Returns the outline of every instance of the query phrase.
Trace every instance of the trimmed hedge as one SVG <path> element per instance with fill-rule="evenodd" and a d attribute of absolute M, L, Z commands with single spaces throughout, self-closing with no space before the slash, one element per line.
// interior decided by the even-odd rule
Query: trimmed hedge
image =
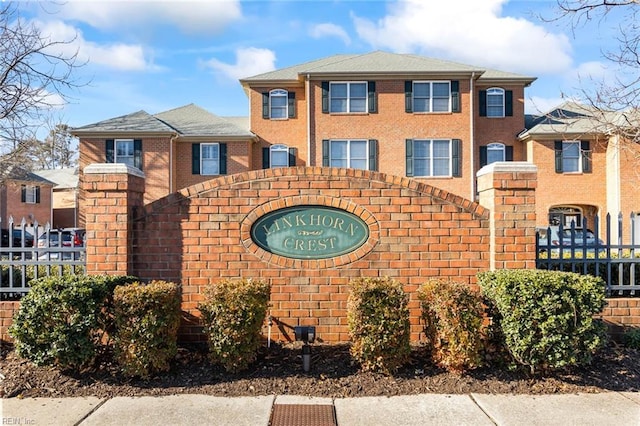
<path fill-rule="evenodd" d="M 478 280 L 482 291 L 499 312 L 500 327 L 505 339 L 505 345 L 516 362 L 529 367 L 532 373 L 539 370 L 548 370 L 589 363 L 593 355 L 606 341 L 605 325 L 593 317 L 601 312 L 605 305 L 604 282 L 599 278 L 571 273 L 536 270 L 503 270 L 478 273 Z"/>
<path fill-rule="evenodd" d="M 125 375 L 147 378 L 152 373 L 169 370 L 170 366 L 169 362 L 174 358 L 177 352 L 177 336 L 181 314 L 181 303 L 180 288 L 177 284 L 163 281 L 153 281 L 145 285 L 136 282 L 130 285 L 116 287 L 114 294 L 114 306 L 116 330 L 115 337 L 115 357 Z"/>
<path fill-rule="evenodd" d="M 134 277 L 94 275 L 86 276 L 69 275 L 45 277 L 32 281 L 30 291 L 22 298 L 19 309 L 15 315 L 9 333 L 15 340 L 15 349 L 19 355 L 39 365 L 53 365 L 63 368 L 79 368 L 93 362 L 105 329 L 111 325 L 111 314 L 106 307 L 110 304 L 115 286 L 136 281 Z"/>
<path fill-rule="evenodd" d="M 355 278 L 350 283 L 351 291 L 347 301 L 349 333 L 352 341 L 350 350 L 351 354 L 360 364 L 364 371 L 379 371 L 389 374 L 404 364 L 407 360 L 410 353 L 410 331 L 408 301 L 408 297 L 400 283 L 392 279 L 386 278 Z"/>
<path fill-rule="evenodd" d="M 270 292 L 271 288 L 269 284 L 263 281 L 247 279 L 225 280 L 214 285 L 207 286 L 204 292 L 205 300 L 198 305 L 203 317 L 204 331 L 208 336 L 209 356 L 212 362 L 222 365 L 227 371 L 234 372 L 246 369 L 257 358 L 257 351 L 261 344 L 261 330 L 269 305 Z"/>
<path fill-rule="evenodd" d="M 449 371 L 460 372 L 479 366 L 481 362 L 483 310 L 482 298 L 479 292 L 474 290 L 467 284 L 438 280 L 430 280 L 421 286 L 418 293 L 422 309 L 422 318 L 425 324 L 424 330 L 432 357 L 436 364 Z"/>

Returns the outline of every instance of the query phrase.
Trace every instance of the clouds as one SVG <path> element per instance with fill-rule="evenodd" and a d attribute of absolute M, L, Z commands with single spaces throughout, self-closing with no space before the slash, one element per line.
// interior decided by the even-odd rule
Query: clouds
<path fill-rule="evenodd" d="M 550 33 L 541 26 L 521 18 L 505 17 L 501 15 L 502 7 L 508 0 L 452 0 L 444 2 L 408 0 L 391 4 L 388 15 L 375 21 L 357 16 L 352 17 L 357 34 L 364 40 L 376 48 L 388 49 L 404 53 L 413 52 L 471 64 L 534 75 L 563 72 L 572 65 L 571 46 L 566 35 Z"/>
<path fill-rule="evenodd" d="M 235 80 L 275 70 L 276 54 L 272 51 L 267 49 L 251 48 L 241 48 L 236 51 L 236 60 L 235 64 L 228 64 L 215 59 L 204 62 L 204 65 L 208 68 L 221 73 L 226 76 Z"/>
<path fill-rule="evenodd" d="M 239 0 L 210 1 L 204 0 L 179 1 L 175 0 L 131 1 L 95 1 L 83 0 L 68 2 L 61 6 L 61 16 L 66 19 L 84 22 L 96 28 L 107 30 L 146 31 L 150 28 L 170 30 L 176 28 L 181 32 L 187 34 L 214 34 L 218 33 L 231 23 L 242 17 L 241 9 Z"/>
<path fill-rule="evenodd" d="M 349 36 L 345 30 L 341 27 L 337 25 L 330 23 L 323 23 L 312 26 L 309 33 L 312 38 L 318 39 L 326 37 L 336 37 L 342 40 L 346 46 L 351 44 L 351 40 Z"/>

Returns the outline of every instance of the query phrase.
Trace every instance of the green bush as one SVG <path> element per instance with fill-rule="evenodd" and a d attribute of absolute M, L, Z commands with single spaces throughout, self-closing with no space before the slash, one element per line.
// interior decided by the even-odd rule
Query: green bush
<path fill-rule="evenodd" d="M 622 342 L 624 346 L 633 349 L 640 349 L 640 328 L 631 328 L 624 331 L 622 338 Z"/>
<path fill-rule="evenodd" d="M 356 278 L 350 282 L 351 290 L 347 303 L 349 332 L 352 342 L 350 350 L 352 356 L 360 363 L 363 370 L 368 371 L 379 371 L 389 374 L 405 363 L 410 353 L 410 331 L 408 303 L 408 297 L 400 283 L 392 279 L 386 278 Z"/>
<path fill-rule="evenodd" d="M 205 300 L 198 305 L 203 317 L 204 331 L 208 335 L 209 355 L 212 362 L 222 365 L 227 371 L 234 372 L 246 369 L 257 357 L 257 351 L 261 344 L 261 329 L 268 310 L 271 286 L 263 281 L 247 279 L 225 280 L 217 284 L 208 286 L 204 292 Z"/>
<path fill-rule="evenodd" d="M 604 324 L 593 317 L 605 307 L 605 294 L 603 281 L 598 278 L 571 273 L 535 270 L 502 270 L 493 272 L 485 272 L 478 274 L 481 289 L 500 314 L 500 327 L 505 339 L 505 345 L 516 362 L 529 367 L 532 373 L 538 370 L 548 370 L 589 363 L 593 355 L 605 342 L 606 333 Z"/>
<path fill-rule="evenodd" d="M 110 313 L 106 308 L 117 284 L 135 281 L 133 277 L 94 276 L 57 276 L 45 277 L 32 281 L 30 291 L 22 298 L 19 310 L 15 315 L 9 333 L 15 340 L 15 347 L 18 354 L 38 365 L 53 365 L 63 368 L 78 368 L 93 362 L 102 338 L 100 333 L 109 321 Z"/>
<path fill-rule="evenodd" d="M 418 293 L 422 309 L 422 317 L 425 323 L 425 332 L 433 360 L 440 366 L 450 371 L 461 372 L 467 369 L 477 367 L 481 361 L 483 310 L 482 298 L 479 292 L 472 290 L 469 285 L 449 281 L 431 280 L 421 286 Z"/>
<path fill-rule="evenodd" d="M 115 337 L 115 357 L 125 375 L 130 376 L 147 377 L 151 374 L 160 371 L 167 371 L 170 367 L 169 363 L 175 356 L 177 352 L 177 334 L 180 323 L 181 309 L 180 287 L 176 284 L 163 281 L 153 281 L 146 285 L 135 283 L 125 286 L 117 286 L 114 293 L 114 310 L 116 330 Z"/>

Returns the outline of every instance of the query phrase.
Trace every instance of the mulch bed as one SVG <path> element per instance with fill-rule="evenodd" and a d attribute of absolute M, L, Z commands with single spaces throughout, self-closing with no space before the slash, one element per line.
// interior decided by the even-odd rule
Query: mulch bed
<path fill-rule="evenodd" d="M 410 363 L 392 376 L 362 372 L 349 354 L 349 345 L 313 345 L 311 367 L 308 373 L 303 372 L 300 346 L 296 344 L 278 345 L 261 349 L 258 359 L 247 371 L 234 374 L 228 373 L 208 361 L 206 351 L 198 347 L 181 347 L 170 371 L 159 374 L 147 380 L 125 378 L 107 355 L 93 367 L 80 372 L 64 372 L 48 367 L 36 367 L 30 362 L 18 357 L 9 345 L 5 345 L 0 352 L 0 397 L 53 397 L 94 396 L 98 397 L 163 395 L 188 393 L 221 396 L 296 395 L 336 398 L 370 396 L 385 396 L 430 393 L 453 394 L 482 393 L 541 394 L 570 393 L 593 393 L 605 391 L 640 391 L 640 352 L 611 343 L 596 356 L 591 365 L 543 375 L 532 376 L 524 369 L 512 370 L 505 366 L 482 367 L 460 375 L 447 372 L 432 365 L 421 348 L 414 349 Z"/>

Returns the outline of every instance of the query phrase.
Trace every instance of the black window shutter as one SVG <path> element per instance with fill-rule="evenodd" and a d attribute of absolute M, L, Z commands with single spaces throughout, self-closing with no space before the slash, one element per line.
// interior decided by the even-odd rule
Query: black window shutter
<path fill-rule="evenodd" d="M 378 160 L 377 149 L 378 141 L 375 139 L 370 139 L 368 143 L 369 157 L 369 170 L 372 171 L 377 171 L 378 169 Z"/>
<path fill-rule="evenodd" d="M 107 139 L 106 142 L 105 147 L 105 151 L 106 163 L 114 163 L 115 154 L 114 147 L 114 140 L 112 139 Z"/>
<path fill-rule="evenodd" d="M 479 114 L 482 118 L 487 116 L 487 91 L 485 90 L 480 90 L 479 93 Z"/>
<path fill-rule="evenodd" d="M 488 150 L 487 146 L 480 146 L 480 167 L 483 167 L 487 165 L 488 161 Z"/>
<path fill-rule="evenodd" d="M 26 185 L 21 185 L 21 202 L 25 203 L 26 201 Z"/>
<path fill-rule="evenodd" d="M 142 140 L 138 139 L 134 139 L 134 167 L 139 168 L 137 169 L 142 170 Z"/>
<path fill-rule="evenodd" d="M 461 108 L 459 88 L 459 81 L 451 81 L 451 98 L 452 112 L 457 113 L 461 112 Z"/>
<path fill-rule="evenodd" d="M 413 140 L 411 139 L 406 139 L 405 143 L 406 151 L 406 176 L 410 177 L 414 176 L 413 163 Z"/>
<path fill-rule="evenodd" d="M 590 146 L 590 141 L 581 141 L 582 161 L 582 173 L 592 173 L 592 166 Z"/>
<path fill-rule="evenodd" d="M 226 175 L 227 173 L 227 144 L 225 143 L 220 143 L 219 146 L 219 174 L 222 175 Z"/>
<path fill-rule="evenodd" d="M 554 143 L 555 157 L 555 172 L 557 173 L 561 173 L 563 172 L 562 161 L 562 157 L 563 145 L 562 141 L 555 141 Z"/>
<path fill-rule="evenodd" d="M 413 112 L 412 91 L 413 86 L 413 82 L 411 81 L 405 81 L 405 111 L 409 113 Z"/>
<path fill-rule="evenodd" d="M 330 157 L 329 159 L 330 151 L 330 141 L 325 139 L 326 140 L 322 140 L 322 166 L 325 167 L 329 167 L 330 165 Z"/>
<path fill-rule="evenodd" d="M 270 117 L 269 104 L 269 93 L 267 92 L 263 92 L 262 95 L 262 115 L 263 119 L 269 119 Z"/>
<path fill-rule="evenodd" d="M 505 116 L 513 116 L 513 91 L 511 90 L 506 90 L 505 93 Z"/>
<path fill-rule="evenodd" d="M 40 186 L 36 186 L 35 189 L 35 203 L 40 203 L 41 189 L 41 187 Z"/>
<path fill-rule="evenodd" d="M 192 174 L 197 175 L 201 174 L 200 173 L 200 144 L 198 143 L 193 143 L 192 146 Z"/>
<path fill-rule="evenodd" d="M 461 139 L 452 139 L 452 176 L 457 177 L 462 177 L 461 153 Z"/>
<path fill-rule="evenodd" d="M 369 81 L 368 84 L 368 103 L 369 113 L 377 113 L 377 103 L 376 82 L 374 81 Z"/>
<path fill-rule="evenodd" d="M 295 167 L 296 165 L 297 152 L 297 148 L 292 147 L 290 148 L 289 149 L 289 161 L 288 165 L 291 167 Z"/>
<path fill-rule="evenodd" d="M 296 114 L 295 92 L 288 92 L 288 118 L 295 118 Z"/>
<path fill-rule="evenodd" d="M 265 147 L 263 148 L 262 149 L 262 169 L 266 169 L 270 168 L 270 149 L 269 147 Z"/>
<path fill-rule="evenodd" d="M 322 94 L 322 112 L 325 113 L 329 113 L 329 82 L 327 81 L 323 81 L 321 82 Z"/>
<path fill-rule="evenodd" d="M 506 146 L 505 149 L 505 161 L 513 161 L 513 146 Z"/>

